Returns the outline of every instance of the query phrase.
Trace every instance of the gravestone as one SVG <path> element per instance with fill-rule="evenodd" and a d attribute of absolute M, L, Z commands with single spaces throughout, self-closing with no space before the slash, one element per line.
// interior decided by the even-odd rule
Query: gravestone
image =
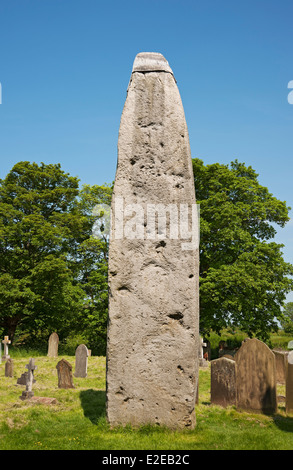
<path fill-rule="evenodd" d="M 65 359 L 61 359 L 56 366 L 57 371 L 58 375 L 58 387 L 67 389 L 71 388 L 75 388 L 73 384 L 72 371 L 72 367 L 70 363 L 66 360 Z"/>
<path fill-rule="evenodd" d="M 2 343 L 4 346 L 4 351 L 2 357 L 3 360 L 6 360 L 10 358 L 8 351 L 8 345 L 11 344 L 11 341 L 10 341 L 8 336 L 5 336 L 3 341 L 2 339 Z"/>
<path fill-rule="evenodd" d="M 193 174 L 188 132 L 181 100 L 173 73 L 166 59 L 160 53 L 140 53 L 135 58 L 120 125 L 118 144 L 118 161 L 111 207 L 111 227 L 109 253 L 109 314 L 107 352 L 107 419 L 111 426 L 129 424 L 137 426 L 149 423 L 175 428 L 193 428 L 195 424 L 195 402 L 198 383 L 198 265 L 199 261 L 198 244 L 198 223 Z M 189 234 L 184 228 L 190 227 Z"/>
<path fill-rule="evenodd" d="M 30 399 L 34 394 L 32 390 L 32 386 L 34 381 L 34 372 L 37 368 L 37 367 L 33 358 L 31 358 L 29 362 L 30 363 L 26 365 L 27 370 L 28 369 L 26 377 L 26 390 L 22 392 L 22 394 L 20 398 L 23 400 Z"/>
<path fill-rule="evenodd" d="M 288 360 L 287 368 L 286 385 L 286 413 L 290 415 L 293 415 L 293 351 L 290 351 L 287 358 Z"/>
<path fill-rule="evenodd" d="M 274 355 L 275 353 L 276 367 L 276 382 L 279 384 L 285 384 L 286 382 L 286 375 L 288 360 L 288 353 L 289 352 L 275 349 L 273 351 Z"/>
<path fill-rule="evenodd" d="M 225 357 L 224 357 L 211 361 L 211 403 L 225 407 L 236 404 L 236 363 L 235 361 Z"/>
<path fill-rule="evenodd" d="M 58 357 L 58 352 L 59 338 L 57 333 L 53 332 L 50 336 L 48 342 L 48 357 Z"/>
<path fill-rule="evenodd" d="M 10 357 L 9 360 L 8 358 L 5 364 L 5 377 L 13 377 L 13 361 Z"/>
<path fill-rule="evenodd" d="M 22 374 L 21 375 L 17 380 L 17 385 L 26 385 L 28 378 L 28 373 L 27 371 Z M 33 377 L 33 383 L 37 382 L 36 381 L 35 377 L 34 379 Z"/>
<path fill-rule="evenodd" d="M 87 347 L 83 344 L 82 344 L 77 347 L 75 354 L 75 371 L 74 376 L 76 377 L 80 377 L 84 378 L 87 377 L 88 354 L 88 350 Z"/>
<path fill-rule="evenodd" d="M 203 348 L 207 346 L 207 343 L 203 341 L 203 339 L 200 335 L 199 344 L 199 367 L 208 367 L 208 362 L 204 357 Z"/>
<path fill-rule="evenodd" d="M 289 340 L 287 347 L 289 350 L 293 349 L 293 340 L 291 340 L 290 342 Z"/>
<path fill-rule="evenodd" d="M 266 344 L 257 339 L 253 338 L 244 341 L 235 356 L 237 370 L 236 379 L 236 408 L 247 410 L 254 412 L 273 413 L 277 410 L 276 379 L 275 356 Z"/>

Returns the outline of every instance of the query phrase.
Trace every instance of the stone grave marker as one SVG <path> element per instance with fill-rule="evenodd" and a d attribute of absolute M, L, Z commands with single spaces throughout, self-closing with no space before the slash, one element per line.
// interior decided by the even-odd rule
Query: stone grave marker
<path fill-rule="evenodd" d="M 236 404 L 236 362 L 226 357 L 222 357 L 211 361 L 211 403 L 225 407 Z"/>
<path fill-rule="evenodd" d="M 11 344 L 11 341 L 10 341 L 8 336 L 5 336 L 3 341 L 2 339 L 3 346 L 4 344 L 4 349 L 2 357 L 3 360 L 6 360 L 10 358 L 8 351 L 8 345 Z"/>
<path fill-rule="evenodd" d="M 29 362 L 30 363 L 26 365 L 27 370 L 28 369 L 26 377 L 26 390 L 22 392 L 22 394 L 20 398 L 23 400 L 29 399 L 34 396 L 34 394 L 32 390 L 32 386 L 34 381 L 34 372 L 37 368 L 37 367 L 33 358 L 31 358 Z"/>
<path fill-rule="evenodd" d="M 293 351 L 290 351 L 287 358 L 288 360 L 287 368 L 286 385 L 286 413 L 290 415 L 293 415 Z"/>
<path fill-rule="evenodd" d="M 277 406 L 276 383 L 276 378 L 275 355 L 265 343 L 255 338 L 251 339 L 246 339 L 242 344 L 235 356 L 237 370 L 236 379 L 236 407 L 239 409 L 248 410 L 254 412 L 261 412 L 269 414 L 276 412 Z"/>
<path fill-rule="evenodd" d="M 130 424 L 136 426 L 147 424 L 165 425 L 170 428 L 193 428 L 195 424 L 195 404 L 198 381 L 199 318 L 198 309 L 198 271 L 199 263 L 198 240 L 198 221 L 191 156 L 187 126 L 181 99 L 174 75 L 166 59 L 160 53 L 142 52 L 135 58 L 124 107 L 121 118 L 118 142 L 118 161 L 111 207 L 111 226 L 109 252 L 109 314 L 107 352 L 107 419 L 111 426 Z"/>
<path fill-rule="evenodd" d="M 72 367 L 70 363 L 66 360 L 65 359 L 61 359 L 58 363 L 56 367 L 58 375 L 58 387 L 67 389 L 71 388 L 75 388 L 73 384 L 72 371 Z"/>
<path fill-rule="evenodd" d="M 293 349 L 293 340 L 291 340 L 290 342 L 289 340 L 287 347 L 289 350 Z"/>
<path fill-rule="evenodd" d="M 5 377 L 13 377 L 13 360 L 10 358 L 6 360 L 5 367 Z"/>
<path fill-rule="evenodd" d="M 288 360 L 288 351 L 285 351 L 274 349 L 273 352 L 275 354 L 276 366 L 276 380 L 278 384 L 285 384 L 286 382 L 286 375 Z"/>
<path fill-rule="evenodd" d="M 208 367 L 208 362 L 204 357 L 204 355 L 203 348 L 207 346 L 207 343 L 203 341 L 203 339 L 200 335 L 199 344 L 199 367 Z"/>
<path fill-rule="evenodd" d="M 74 376 L 76 377 L 80 377 L 84 378 L 87 377 L 87 373 L 88 357 L 89 356 L 87 347 L 83 344 L 82 344 L 77 347 L 75 354 L 75 371 Z"/>
<path fill-rule="evenodd" d="M 58 352 L 59 338 L 57 333 L 55 332 L 53 332 L 50 336 L 48 342 L 48 357 L 58 357 Z"/>

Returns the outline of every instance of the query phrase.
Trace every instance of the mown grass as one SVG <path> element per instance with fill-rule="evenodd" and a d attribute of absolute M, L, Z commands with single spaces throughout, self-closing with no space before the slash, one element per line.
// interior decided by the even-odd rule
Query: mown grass
<path fill-rule="evenodd" d="M 105 357 L 89 357 L 87 378 L 73 378 L 75 388 L 70 390 L 58 389 L 58 383 L 56 365 L 61 358 L 49 358 L 45 356 L 34 357 L 37 367 L 35 374 L 36 382 L 33 388 L 35 396 L 55 397 L 59 402 L 54 405 L 32 404 L 19 398 L 24 387 L 16 384 L 16 380 L 25 370 L 29 357 L 21 357 L 18 353 L 15 358 L 10 350 L 14 363 L 14 378 L 4 377 L 4 364 L 0 364 L 0 450 L 99 450 L 218 450 L 222 449 L 237 450 L 293 450 L 293 418 L 285 415 L 284 403 L 279 404 L 277 415 L 270 416 L 239 412 L 233 406 L 226 409 L 210 404 L 210 369 L 200 369 L 199 403 L 196 407 L 197 425 L 194 430 L 174 431 L 155 426 L 144 426 L 138 429 L 133 429 L 129 426 L 110 429 L 105 417 Z M 74 373 L 74 356 L 62 356 L 72 364 Z M 284 395 L 284 387 L 280 387 L 278 392 Z"/>

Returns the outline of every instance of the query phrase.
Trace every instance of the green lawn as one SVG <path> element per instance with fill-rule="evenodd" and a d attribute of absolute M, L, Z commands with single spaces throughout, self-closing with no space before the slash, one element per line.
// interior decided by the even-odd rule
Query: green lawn
<path fill-rule="evenodd" d="M 74 356 L 61 356 L 57 359 L 34 355 L 37 368 L 35 374 L 36 382 L 33 388 L 35 396 L 55 397 L 59 403 L 54 405 L 32 404 L 19 398 L 25 386 L 16 385 L 16 380 L 25 370 L 29 357 L 14 356 L 10 350 L 14 363 L 14 378 L 4 377 L 4 362 L 0 366 L 0 450 L 26 449 L 71 450 L 192 450 L 234 449 L 239 450 L 278 450 L 293 449 L 293 417 L 286 417 L 284 403 L 279 404 L 278 413 L 274 416 L 268 416 L 239 412 L 233 407 L 226 409 L 210 405 L 210 369 L 200 369 L 199 403 L 196 407 L 197 425 L 194 430 L 174 431 L 155 426 L 145 426 L 135 430 L 130 427 L 110 429 L 105 417 L 105 357 L 89 357 L 87 378 L 73 378 L 75 388 L 70 390 L 58 389 L 56 363 L 63 357 L 71 363 L 74 371 Z M 278 393 L 284 395 L 284 387 L 279 387 Z"/>

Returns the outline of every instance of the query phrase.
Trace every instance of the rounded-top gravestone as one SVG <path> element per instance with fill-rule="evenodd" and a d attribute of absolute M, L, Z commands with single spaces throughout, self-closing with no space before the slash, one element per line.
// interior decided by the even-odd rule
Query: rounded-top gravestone
<path fill-rule="evenodd" d="M 58 357 L 58 352 L 59 338 L 57 333 L 53 332 L 50 336 L 48 342 L 48 357 Z"/>

